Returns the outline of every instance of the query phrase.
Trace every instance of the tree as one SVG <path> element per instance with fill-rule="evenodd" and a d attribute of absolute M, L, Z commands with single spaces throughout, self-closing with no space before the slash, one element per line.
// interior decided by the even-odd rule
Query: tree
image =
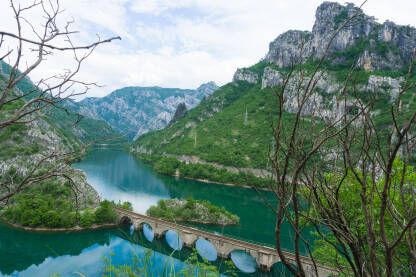
<path fill-rule="evenodd" d="M 111 223 L 115 222 L 116 218 L 116 215 L 114 210 L 113 209 L 114 204 L 107 200 L 103 200 L 105 201 L 100 202 L 100 207 L 94 212 L 95 222 L 100 224 L 103 223 Z"/>
<path fill-rule="evenodd" d="M 340 31 L 361 15 L 358 11 L 354 16 L 346 20 L 333 35 L 323 56 L 311 70 L 306 65 L 302 55 L 304 47 L 302 37 L 298 56 L 284 79 L 282 86 L 275 90 L 278 112 L 272 123 L 274 145 L 269 157 L 273 174 L 270 178 L 269 186 L 278 200 L 277 208 L 272 205 L 258 192 L 277 217 L 275 229 L 276 248 L 283 263 L 295 276 L 305 276 L 307 272 L 301 260 L 302 253 L 301 248 L 305 247 L 313 262 L 314 273 L 318 276 L 318 265 L 325 262 L 341 274 L 359 276 L 414 276 L 416 272 L 416 255 L 415 232 L 416 228 L 415 171 L 411 163 L 415 161 L 416 130 L 415 126 L 416 112 L 403 104 L 414 91 L 415 83 L 412 79 L 415 53 L 410 61 L 407 75 L 395 99 L 383 104 L 383 110 L 389 111 L 383 115 L 383 122 L 377 122 L 375 116 L 381 97 L 377 90 L 363 96 L 358 89 L 357 66 L 353 65 L 348 71 L 341 94 L 337 100 L 341 112 L 333 118 L 323 115 L 313 99 L 317 84 L 325 72 L 324 66 L 330 45 Z M 294 232 L 293 246 L 296 259 L 295 267 L 286 259 L 280 237 L 284 222 L 289 222 Z M 284 119 L 286 115 L 284 111 L 285 103 L 290 96 L 294 96 L 297 106 L 294 120 L 288 124 Z M 319 239 L 314 242 L 308 240 L 303 232 L 311 227 Z M 313 113 L 306 113 L 307 105 Z"/>
<path fill-rule="evenodd" d="M 93 82 L 86 82 L 76 78 L 84 62 L 98 46 L 121 38 L 115 37 L 103 40 L 99 37 L 95 42 L 87 45 L 79 45 L 74 42 L 74 36 L 77 32 L 72 29 L 72 21 L 61 24 L 60 16 L 62 11 L 58 0 L 35 0 L 27 6 L 23 6 L 15 0 L 10 0 L 10 8 L 14 15 L 17 32 L 0 31 L 0 64 L 7 60 L 10 65 L 7 71 L 5 84 L 0 87 L 0 132 L 4 131 L 6 127 L 24 126 L 49 114 L 54 109 L 63 109 L 69 114 L 70 112 L 61 105 L 64 101 L 85 93 L 92 87 L 98 85 Z M 73 184 L 67 165 L 76 152 L 83 151 L 90 143 L 73 152 L 65 153 L 54 151 L 46 153 L 42 159 L 34 164 L 24 176 L 20 176 L 19 180 L 12 178 L 3 178 L 0 182 L 1 193 L 0 201 L 6 201 L 12 196 L 34 184 L 53 177 L 63 177 Z M 32 88 L 24 92 L 19 92 L 17 85 L 25 81 L 33 71 L 49 57 L 59 52 L 73 58 L 73 68 L 64 68 L 62 72 L 47 76 L 34 83 Z M 32 18 L 25 17 L 32 11 L 40 12 L 43 22 L 38 26 L 34 25 Z M 80 121 L 80 116 L 75 124 Z"/>

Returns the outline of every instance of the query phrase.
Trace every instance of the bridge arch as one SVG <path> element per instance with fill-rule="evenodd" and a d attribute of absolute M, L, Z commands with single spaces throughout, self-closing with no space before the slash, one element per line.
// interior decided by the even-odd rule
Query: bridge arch
<path fill-rule="evenodd" d="M 136 227 L 138 230 L 142 230 L 146 224 L 147 225 L 153 230 L 155 229 L 155 228 L 153 223 L 142 220 L 139 221 L 136 221 Z"/>
<path fill-rule="evenodd" d="M 154 228 L 153 224 L 149 223 L 145 221 L 141 221 L 137 223 L 137 229 L 141 231 L 144 237 L 150 242 L 151 242 L 154 240 L 155 236 Z"/>
<path fill-rule="evenodd" d="M 133 222 L 132 218 L 126 215 L 122 215 L 124 216 L 121 216 L 118 222 L 118 224 L 123 225 L 129 224 L 129 225 L 133 224 Z"/>

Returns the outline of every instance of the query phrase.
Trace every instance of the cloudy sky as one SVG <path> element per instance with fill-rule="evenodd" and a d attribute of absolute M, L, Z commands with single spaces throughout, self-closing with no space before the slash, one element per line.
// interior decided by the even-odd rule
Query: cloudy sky
<path fill-rule="evenodd" d="M 75 20 L 74 29 L 79 30 L 77 40 L 80 44 L 92 42 L 98 33 L 102 37 L 121 36 L 122 40 L 103 45 L 97 49 L 84 66 L 79 76 L 82 80 L 98 81 L 103 87 L 90 90 L 87 96 L 103 96 L 115 89 L 127 86 L 154 86 L 188 88 L 196 88 L 201 84 L 212 80 L 221 85 L 230 81 L 237 67 L 250 66 L 260 60 L 267 52 L 269 42 L 288 29 L 312 30 L 316 7 L 323 1 L 317 0 L 60 0 L 60 4 L 65 10 L 62 18 Z M 416 25 L 414 14 L 416 7 L 414 0 L 369 0 L 363 9 L 367 14 L 375 16 L 381 23 L 388 19 L 403 25 Z M 57 55 L 49 58 L 47 62 L 30 76 L 34 81 L 46 74 L 60 71 L 66 58 Z M 15 31 L 16 27 L 12 20 L 9 0 L 0 0 L 0 30 Z M 351 1 L 358 5 L 363 1 Z M 31 18 L 35 18 L 40 14 L 33 14 Z"/>

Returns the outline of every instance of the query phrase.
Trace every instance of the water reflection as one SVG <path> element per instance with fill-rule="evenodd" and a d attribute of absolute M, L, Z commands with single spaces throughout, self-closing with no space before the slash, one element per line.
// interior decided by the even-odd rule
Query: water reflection
<path fill-rule="evenodd" d="M 208 241 L 204 239 L 198 239 L 195 246 L 200 255 L 209 261 L 213 261 L 217 260 L 217 251 L 213 244 Z"/>
<path fill-rule="evenodd" d="M 170 247 L 174 250 L 181 250 L 183 246 L 183 244 L 182 240 L 179 236 L 177 232 L 170 230 L 169 230 L 165 233 L 165 237 L 166 241 Z"/>
<path fill-rule="evenodd" d="M 151 226 L 145 223 L 144 225 L 143 223 L 143 227 L 142 231 L 145 238 L 150 242 L 152 242 L 154 238 L 154 233 Z"/>
<path fill-rule="evenodd" d="M 257 264 L 254 258 L 246 252 L 241 250 L 236 250 L 231 252 L 231 259 L 237 268 L 246 273 L 252 273 L 256 272 Z"/>
<path fill-rule="evenodd" d="M 96 150 L 84 160 L 73 166 L 86 172 L 88 182 L 94 186 L 102 198 L 117 201 L 128 201 L 133 204 L 133 208 L 135 212 L 145 213 L 148 208 L 152 205 L 156 205 L 158 200 L 170 198 L 169 193 L 164 184 L 154 173 L 151 168 L 138 160 L 128 153 L 123 151 L 107 150 Z"/>

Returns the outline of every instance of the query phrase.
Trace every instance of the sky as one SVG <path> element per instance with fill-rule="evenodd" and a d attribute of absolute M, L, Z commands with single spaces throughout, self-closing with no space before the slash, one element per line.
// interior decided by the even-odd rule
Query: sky
<path fill-rule="evenodd" d="M 65 10 L 60 16 L 63 21 L 74 19 L 73 29 L 80 32 L 73 37 L 79 45 L 93 43 L 98 34 L 103 39 L 114 36 L 120 36 L 122 40 L 103 45 L 95 49 L 94 53 L 86 61 L 78 75 L 79 80 L 96 82 L 102 86 L 91 89 L 86 96 L 102 97 L 116 89 L 128 86 L 150 86 L 173 87 L 194 89 L 203 83 L 214 80 L 219 86 L 230 82 L 236 69 L 253 65 L 266 55 L 269 43 L 282 33 L 290 29 L 311 30 L 314 22 L 315 10 L 322 1 L 316 0 L 60 0 L 60 6 Z M 369 0 L 363 7 L 364 12 L 377 18 L 380 23 L 390 20 L 398 24 L 416 26 L 416 18 L 414 14 L 416 7 L 416 0 Z M 44 62 L 29 77 L 34 81 L 63 70 L 72 58 L 68 53 L 58 53 Z M 13 19 L 9 0 L 0 0 L 0 30 L 5 31 L 16 32 L 16 25 Z M 41 23 L 40 11 L 27 14 L 35 25 Z M 0 51 L 0 55 L 13 45 L 7 40 Z M 15 2 L 30 3 L 35 0 L 12 0 Z M 362 1 L 348 1 L 360 6 Z M 24 56 L 29 59 L 31 52 Z M 24 33 L 30 36 L 30 30 Z M 337 1 L 344 5 L 344 1 Z"/>

